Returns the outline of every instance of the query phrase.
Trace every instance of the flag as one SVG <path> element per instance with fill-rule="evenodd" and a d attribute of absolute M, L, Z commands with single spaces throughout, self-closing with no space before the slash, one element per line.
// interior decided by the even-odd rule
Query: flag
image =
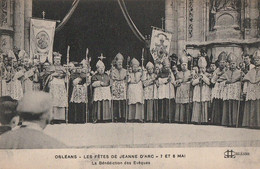
<path fill-rule="evenodd" d="M 47 20 L 41 19 L 33 19 L 32 17 L 30 27 L 30 59 L 33 60 L 37 59 L 38 60 L 42 63 L 46 61 L 46 58 L 48 58 L 48 60 L 51 64 L 52 63 L 52 59 L 53 45 L 55 30 L 56 25 L 56 21 Z"/>
<path fill-rule="evenodd" d="M 152 56 L 155 62 L 160 63 L 162 62 L 164 58 L 169 56 L 171 40 L 172 38 L 172 34 L 170 33 L 165 32 L 161 30 L 154 28 L 153 28 L 151 41 L 150 50 Z"/>

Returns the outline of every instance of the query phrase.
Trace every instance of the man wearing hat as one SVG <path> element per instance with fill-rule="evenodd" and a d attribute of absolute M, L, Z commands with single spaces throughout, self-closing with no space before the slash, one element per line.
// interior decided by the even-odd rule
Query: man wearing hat
<path fill-rule="evenodd" d="M 68 119 L 70 123 L 84 123 L 86 119 L 86 109 L 87 93 L 86 78 L 86 74 L 83 68 L 81 67 L 74 67 L 74 64 L 71 62 L 69 65 L 69 67 L 71 71 L 69 87 L 69 101 L 70 99 L 69 106 L 69 110 Z"/>
<path fill-rule="evenodd" d="M 17 101 L 12 99 L 10 96 L 2 96 L 4 97 L 0 97 L 0 124 L 1 122 L 0 131 L 0 135 L 10 130 L 18 125 L 19 121 L 19 117 L 16 111 L 17 103 Z"/>
<path fill-rule="evenodd" d="M 66 145 L 47 135 L 42 131 L 52 119 L 51 107 L 52 109 L 52 101 L 51 97 L 48 93 L 42 92 L 27 92 L 24 96 L 19 102 L 17 107 L 17 111 L 20 115 L 23 121 L 23 125 L 18 129 L 4 133 L 0 138 L 0 149 L 41 149 L 62 148 L 66 148 Z"/>
<path fill-rule="evenodd" d="M 51 65 L 51 64 L 46 58 L 46 60 L 41 66 L 41 71 L 39 75 L 40 90 L 43 90 L 44 84 L 45 79 L 49 74 L 48 70 Z"/>
<path fill-rule="evenodd" d="M 65 84 L 65 80 L 66 72 L 65 68 L 61 65 L 61 54 L 55 52 L 53 53 L 54 57 L 54 64 L 55 72 L 51 74 L 51 78 L 49 84 L 49 86 L 50 92 L 53 98 L 53 112 L 54 118 L 53 118 L 55 123 L 60 123 L 65 121 L 65 108 L 68 107 L 68 96 Z"/>
<path fill-rule="evenodd" d="M 158 120 L 158 114 L 156 105 L 157 99 L 157 88 L 155 84 L 155 81 L 157 77 L 155 73 L 154 72 L 154 65 L 150 62 L 148 62 L 146 66 L 146 68 L 147 72 L 145 72 L 144 83 L 143 81 L 144 89 L 144 109 L 145 121 L 150 122 L 157 122 Z"/>
<path fill-rule="evenodd" d="M 190 97 L 192 92 L 191 89 L 190 85 L 192 77 L 191 72 L 192 71 L 188 70 L 188 58 L 185 56 L 184 56 L 180 59 L 181 67 L 181 71 L 178 72 L 176 76 L 176 80 L 175 85 L 177 87 L 176 94 L 176 102 L 175 121 L 178 122 L 188 122 L 188 124 L 191 120 L 191 111 L 190 106 L 191 102 L 192 102 Z"/>
<path fill-rule="evenodd" d="M 84 123 L 86 118 L 85 119 L 86 111 L 87 92 L 86 81 L 86 75 L 83 68 L 81 67 L 75 67 L 73 63 L 71 62 L 69 65 L 69 67 L 71 71 L 69 87 L 69 101 L 70 99 L 69 106 L 69 110 L 68 119 L 70 123 Z"/>
<path fill-rule="evenodd" d="M 210 86 L 210 81 L 209 77 L 210 75 L 206 72 L 207 62 L 205 58 L 204 57 L 200 57 L 198 61 L 199 71 L 197 78 L 192 80 L 192 85 L 194 86 L 193 95 L 193 105 L 192 116 L 191 121 L 197 124 L 206 124 L 208 121 L 208 110 L 210 103 L 211 90 L 209 84 Z"/>
<path fill-rule="evenodd" d="M 243 90 L 246 99 L 244 111 L 242 126 L 245 127 L 260 128 L 260 80 L 260 51 L 259 49 L 254 53 L 253 58 L 255 65 L 255 67 L 250 70 L 249 71 L 245 76 L 243 80 L 245 82 L 244 87 L 244 92 Z"/>
<path fill-rule="evenodd" d="M 115 121 L 125 121 L 126 105 L 126 85 L 127 73 L 126 69 L 123 68 L 123 62 L 124 58 L 122 54 L 118 53 L 115 58 L 115 64 L 110 73 L 112 82 L 112 97 L 113 103 L 112 108 L 113 106 L 113 111 L 114 115 L 113 116 L 115 119 Z"/>
<path fill-rule="evenodd" d="M 163 66 L 158 75 L 158 79 L 156 82 L 156 84 L 158 88 L 158 107 L 159 121 L 162 122 L 167 122 L 171 121 L 174 117 L 175 107 L 174 108 L 175 90 L 174 88 L 175 78 L 172 72 L 171 71 L 171 66 L 170 62 L 168 58 L 164 58 L 162 66 Z"/>
<path fill-rule="evenodd" d="M 212 124 L 219 125 L 221 125 L 222 116 L 223 112 L 223 97 L 222 97 L 224 93 L 223 94 L 224 86 L 224 82 L 220 82 L 219 79 L 219 78 L 225 73 L 226 69 L 227 54 L 224 52 L 223 52 L 218 56 L 217 64 L 218 62 L 218 67 L 213 73 L 213 75 L 211 79 L 211 83 L 214 85 L 212 89 L 211 99 L 212 101 L 212 113 L 211 120 Z"/>
<path fill-rule="evenodd" d="M 237 107 L 240 106 L 241 108 L 241 103 L 239 106 L 239 101 L 241 98 L 241 91 L 242 93 L 241 86 L 241 80 L 243 76 L 243 72 L 242 71 L 237 69 L 237 61 L 238 57 L 235 54 L 231 53 L 228 56 L 227 60 L 229 64 L 229 70 L 226 71 L 219 79 L 219 81 L 221 81 L 225 83 L 225 84 L 223 92 L 223 101 L 224 99 L 223 108 L 223 112 L 221 124 L 225 126 L 236 126 L 237 121 L 237 117 L 242 109 Z"/>
<path fill-rule="evenodd" d="M 111 100 L 110 81 L 109 74 L 105 73 L 105 67 L 104 63 L 100 60 L 96 63 L 97 72 L 96 74 L 92 76 L 91 81 L 93 89 L 94 87 L 93 102 L 93 120 L 94 122 L 99 121 L 108 121 L 112 120 L 112 116 L 111 109 L 110 104 L 111 106 Z"/>
<path fill-rule="evenodd" d="M 15 87 L 14 84 L 15 84 L 14 75 L 16 72 L 15 66 L 14 65 L 16 58 L 14 54 L 10 49 L 8 52 L 8 65 L 6 67 L 6 72 L 5 76 L 6 75 L 4 80 L 5 82 L 6 87 L 4 87 L 7 92 L 6 92 L 4 96 L 10 96 L 16 99 L 14 96 L 16 95 L 14 91 L 15 91 L 14 88 Z"/>
<path fill-rule="evenodd" d="M 140 66 L 140 64 L 138 60 L 134 58 L 131 61 L 131 67 L 132 71 L 133 72 L 129 73 L 128 84 L 128 100 L 129 110 L 128 119 L 134 121 L 143 122 L 144 118 L 143 103 L 144 105 L 143 90 L 143 86 L 142 79 L 143 81 L 142 71 L 139 66 Z"/>
<path fill-rule="evenodd" d="M 23 80 L 24 74 L 23 70 L 19 70 L 21 69 L 18 67 L 17 59 L 15 55 L 12 51 L 9 51 L 9 56 L 10 54 L 12 59 L 11 61 L 13 66 L 10 73 L 12 77 L 11 77 L 10 81 L 7 85 L 10 87 L 9 92 L 10 90 L 10 95 L 13 99 L 18 100 L 20 100 L 22 98 L 23 94 L 22 81 L 21 83 L 22 78 Z"/>
<path fill-rule="evenodd" d="M 24 72 L 24 75 L 22 80 L 22 84 L 24 93 L 33 91 L 33 85 L 34 75 L 35 69 L 32 67 L 31 60 L 29 57 L 29 55 L 25 53 L 23 60 L 23 64 L 22 68 Z"/>

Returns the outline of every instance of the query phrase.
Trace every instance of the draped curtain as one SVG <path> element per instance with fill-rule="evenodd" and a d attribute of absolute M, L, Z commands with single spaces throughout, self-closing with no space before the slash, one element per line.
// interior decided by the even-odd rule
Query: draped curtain
<path fill-rule="evenodd" d="M 69 11 L 58 26 L 56 27 L 55 31 L 57 32 L 61 30 L 68 21 L 74 12 L 78 5 L 80 0 L 74 0 L 71 7 Z"/>
<path fill-rule="evenodd" d="M 124 0 L 117 0 L 121 10 L 124 16 L 124 17 L 128 24 L 130 28 L 136 37 L 142 42 L 146 44 L 146 42 L 145 38 L 138 29 L 132 20 L 127 10 Z"/>

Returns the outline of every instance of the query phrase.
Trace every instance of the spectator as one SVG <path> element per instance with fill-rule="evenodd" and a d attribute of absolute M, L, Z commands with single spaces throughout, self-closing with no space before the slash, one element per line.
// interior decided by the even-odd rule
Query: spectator
<path fill-rule="evenodd" d="M 23 125 L 18 129 L 4 133 L 0 138 L 0 149 L 38 149 L 59 148 L 66 148 L 66 145 L 47 135 L 42 130 L 49 124 L 52 119 L 52 114 L 51 110 L 52 106 L 52 101 L 51 97 L 48 93 L 42 92 L 27 92 L 24 96 L 19 102 L 17 107 L 17 111 L 20 115 L 20 116 L 23 121 Z"/>
<path fill-rule="evenodd" d="M 17 103 L 17 101 L 12 99 L 10 96 L 2 96 L 4 97 L 0 97 L 0 124 L 1 122 L 0 131 L 0 135 L 10 130 L 18 125 L 19 121 L 19 117 L 16 111 Z"/>

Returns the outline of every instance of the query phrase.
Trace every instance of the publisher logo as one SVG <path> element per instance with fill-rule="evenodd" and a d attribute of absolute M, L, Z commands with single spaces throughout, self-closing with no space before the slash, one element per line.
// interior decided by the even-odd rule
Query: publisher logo
<path fill-rule="evenodd" d="M 235 152 L 232 150 L 228 150 L 224 152 L 224 158 L 235 158 L 236 156 L 235 157 Z"/>
<path fill-rule="evenodd" d="M 251 154 L 248 152 L 236 152 L 231 149 L 232 150 L 228 150 L 224 152 L 224 158 L 236 158 L 238 156 L 248 156 Z"/>

